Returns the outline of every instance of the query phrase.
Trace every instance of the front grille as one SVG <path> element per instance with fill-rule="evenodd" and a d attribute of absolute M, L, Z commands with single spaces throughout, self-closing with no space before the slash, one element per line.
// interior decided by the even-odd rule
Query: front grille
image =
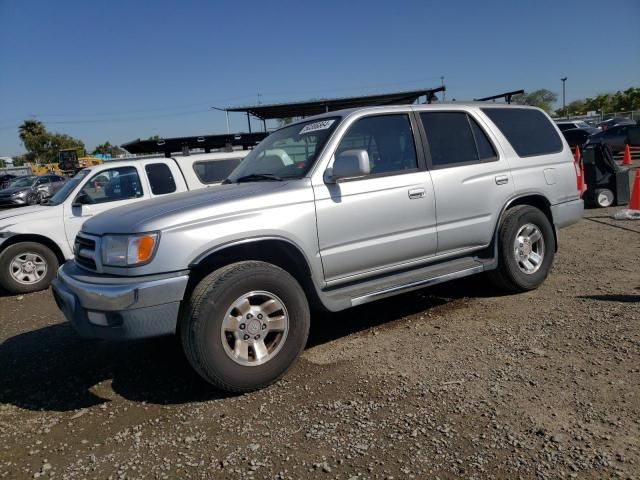
<path fill-rule="evenodd" d="M 95 240 L 82 236 L 78 234 L 75 239 L 74 250 L 75 262 L 79 265 L 87 269 L 95 271 L 97 268 L 95 259 L 97 254 L 96 249 L 96 244 Z"/>

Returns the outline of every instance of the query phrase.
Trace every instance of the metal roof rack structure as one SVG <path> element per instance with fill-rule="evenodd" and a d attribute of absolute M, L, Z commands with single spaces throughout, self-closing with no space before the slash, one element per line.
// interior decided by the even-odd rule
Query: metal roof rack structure
<path fill-rule="evenodd" d="M 176 137 L 156 140 L 154 139 L 144 140 L 138 139 L 121 145 L 122 148 L 132 154 L 141 154 L 164 153 L 165 157 L 170 157 L 172 153 L 180 152 L 187 156 L 191 150 L 197 149 L 201 149 L 208 153 L 212 150 L 221 149 L 231 149 L 234 147 L 241 147 L 245 150 L 256 145 L 269 134 L 265 132 L 256 132 L 254 133 L 244 133 L 182 137 Z"/>
<path fill-rule="evenodd" d="M 251 133 L 250 116 L 262 120 L 266 130 L 266 120 L 271 119 L 296 118 L 302 118 L 344 109 L 372 106 L 377 106 L 413 103 L 421 97 L 425 96 L 425 103 L 430 103 L 436 98 L 435 93 L 447 91 L 445 85 L 441 87 L 364 96 L 314 100 L 299 102 L 255 105 L 234 107 L 228 107 L 222 110 L 226 112 L 241 112 L 246 113 Z"/>
<path fill-rule="evenodd" d="M 513 96 L 525 93 L 524 88 L 520 90 L 512 91 L 499 94 L 492 96 L 482 98 L 474 99 L 474 101 L 494 101 L 498 99 L 504 98 L 507 104 L 510 104 Z"/>

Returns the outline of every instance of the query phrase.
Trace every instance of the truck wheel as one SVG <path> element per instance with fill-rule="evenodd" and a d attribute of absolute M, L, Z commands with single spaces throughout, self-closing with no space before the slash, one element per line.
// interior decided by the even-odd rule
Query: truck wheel
<path fill-rule="evenodd" d="M 59 264 L 58 260 L 54 252 L 43 244 L 32 242 L 22 242 L 7 247 L 0 255 L 0 285 L 9 292 L 14 294 L 35 292 L 47 288 L 56 275 Z"/>
<path fill-rule="evenodd" d="M 184 308 L 180 324 L 180 335 L 186 356 L 193 368 L 207 381 L 219 389 L 237 393 L 247 392 L 268 386 L 283 376 L 303 350 L 307 340 L 310 322 L 309 306 L 304 291 L 293 277 L 281 268 L 260 261 L 246 261 L 229 265 L 211 273 L 198 284 Z"/>
<path fill-rule="evenodd" d="M 498 233 L 498 269 L 489 272 L 489 277 L 496 285 L 505 290 L 513 292 L 522 292 L 535 289 L 544 281 L 550 270 L 555 252 L 555 239 L 552 226 L 545 214 L 535 207 L 524 205 L 520 205 L 507 210 Z"/>

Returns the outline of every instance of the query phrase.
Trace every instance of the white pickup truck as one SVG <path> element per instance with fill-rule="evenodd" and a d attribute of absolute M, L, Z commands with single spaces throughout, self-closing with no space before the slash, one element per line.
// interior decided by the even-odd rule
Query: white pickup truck
<path fill-rule="evenodd" d="M 72 258 L 74 239 L 86 219 L 109 209 L 152 198 L 201 188 L 221 183 L 249 152 L 245 150 L 178 156 L 170 158 L 158 157 L 133 158 L 108 162 L 82 170 L 45 204 L 36 206 L 0 211 L 0 286 L 11 293 L 27 293 L 47 288 L 55 276 L 59 265 Z"/>

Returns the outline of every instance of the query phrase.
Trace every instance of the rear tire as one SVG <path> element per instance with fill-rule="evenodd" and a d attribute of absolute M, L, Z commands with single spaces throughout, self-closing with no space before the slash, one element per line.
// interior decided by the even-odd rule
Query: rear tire
<path fill-rule="evenodd" d="M 218 389 L 236 393 L 243 393 L 263 388 L 275 382 L 283 376 L 306 346 L 310 322 L 310 311 L 304 291 L 291 275 L 277 266 L 257 261 L 245 261 L 223 267 L 206 276 L 195 288 L 182 313 L 180 324 L 180 334 L 185 354 L 189 362 L 199 375 Z"/>
<path fill-rule="evenodd" d="M 0 285 L 10 293 L 17 294 L 30 293 L 48 288 L 51 282 L 56 276 L 59 265 L 58 259 L 54 252 L 43 244 L 32 242 L 20 242 L 6 248 L 0 255 Z"/>
<path fill-rule="evenodd" d="M 599 189 L 595 190 L 595 201 L 598 206 L 602 208 L 610 207 L 614 204 L 615 198 L 614 193 L 609 189 Z"/>
<path fill-rule="evenodd" d="M 510 292 L 522 292 L 535 289 L 545 280 L 552 266 L 556 246 L 553 228 L 545 214 L 537 208 L 527 205 L 518 205 L 506 211 L 498 232 L 498 267 L 494 270 L 489 272 L 489 278 L 497 287 Z"/>

